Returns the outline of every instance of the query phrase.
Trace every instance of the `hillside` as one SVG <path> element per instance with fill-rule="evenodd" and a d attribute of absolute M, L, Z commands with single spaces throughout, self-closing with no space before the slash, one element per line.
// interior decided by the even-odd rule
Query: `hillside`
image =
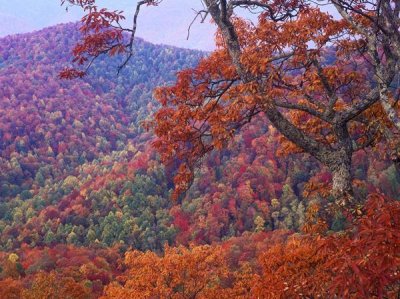
<path fill-rule="evenodd" d="M 254 266 L 256 257 L 277 241 L 285 240 L 294 232 L 301 232 L 309 221 L 317 203 L 327 203 L 330 199 L 326 192 L 331 180 L 330 174 L 309 156 L 301 154 L 287 156 L 277 145 L 282 138 L 269 124 L 262 114 L 234 137 L 236 142 L 221 152 L 213 152 L 204 159 L 203 167 L 197 169 L 193 185 L 177 202 L 171 201 L 175 164 L 163 165 L 151 145 L 153 136 L 141 127 L 142 121 L 148 119 L 159 105 L 151 98 L 154 87 L 174 82 L 177 71 L 193 66 L 204 56 L 203 52 L 156 45 L 137 39 L 134 57 L 118 77 L 115 71 L 122 58 L 102 58 L 95 63 L 88 76 L 80 80 L 66 81 L 57 79 L 58 72 L 69 64 L 71 47 L 79 40 L 78 24 L 56 25 L 34 33 L 11 36 L 0 39 L 0 279 L 0 298 L 24 288 L 39 293 L 40 287 L 47 281 L 54 290 L 61 287 L 58 280 L 61 276 L 81 298 L 99 297 L 104 287 L 131 267 L 122 263 L 124 253 L 133 250 L 162 252 L 165 246 L 223 244 L 228 255 L 229 267 Z M 354 172 L 358 194 L 365 195 L 370 191 L 379 190 L 389 197 L 399 200 L 400 177 L 387 157 L 382 158 L 377 151 L 366 151 L 355 154 Z M 328 232 L 340 231 L 347 225 L 343 215 L 337 214 L 326 222 Z"/>
<path fill-rule="evenodd" d="M 142 147 L 149 138 L 142 134 L 140 124 L 151 112 L 155 106 L 151 94 L 154 87 L 173 81 L 175 74 L 180 68 L 193 66 L 203 54 L 199 52 L 153 45 L 140 40 L 136 41 L 136 56 L 118 77 L 115 70 L 118 60 L 98 61 L 91 71 L 91 75 L 82 81 L 64 81 L 56 79 L 58 72 L 68 63 L 71 48 L 79 37 L 76 24 L 52 27 L 35 33 L 3 38 L 0 43 L 0 79 L 1 91 L 0 134 L 1 138 L 0 151 L 0 183 L 2 230 L 6 227 L 2 234 L 2 245 L 12 249 L 23 240 L 33 242 L 32 238 L 21 235 L 14 240 L 15 244 L 11 246 L 8 231 L 19 226 L 23 223 L 27 224 L 44 209 L 56 205 L 74 190 L 76 178 L 80 173 L 94 167 L 99 171 L 100 166 L 104 172 L 113 167 L 113 162 L 118 158 L 118 162 L 131 159 L 137 152 L 135 146 Z M 74 224 L 69 219 L 66 224 Z M 31 230 L 31 234 L 38 233 Z"/>
<path fill-rule="evenodd" d="M 138 136 L 138 123 L 150 114 L 153 105 L 151 93 L 154 87 L 173 80 L 177 70 L 194 64 L 203 55 L 199 52 L 157 46 L 138 40 L 136 44 L 137 55 L 130 65 L 118 77 L 114 67 L 119 61 L 100 61 L 93 67 L 91 76 L 82 81 L 69 82 L 56 79 L 58 72 L 69 63 L 70 50 L 79 37 L 76 25 L 64 25 L 43 30 L 36 33 L 3 38 L 0 44 L 0 80 L 2 88 L 0 92 L 1 104 L 1 134 L 2 142 L 0 146 L 3 168 L 11 160 L 22 165 L 19 173 L 10 174 L 9 178 L 1 177 L 2 184 L 11 184 L 2 193 L 3 198 L 15 196 L 23 191 L 14 186 L 23 186 L 22 182 L 27 183 L 27 189 L 32 187 L 29 182 L 39 173 L 44 172 L 40 168 L 57 161 L 57 157 L 72 160 L 64 167 L 63 172 L 53 176 L 69 174 L 79 164 L 98 158 L 100 154 L 109 154 L 113 151 L 122 148 L 124 144 Z M 49 179 L 44 175 L 43 180 Z"/>

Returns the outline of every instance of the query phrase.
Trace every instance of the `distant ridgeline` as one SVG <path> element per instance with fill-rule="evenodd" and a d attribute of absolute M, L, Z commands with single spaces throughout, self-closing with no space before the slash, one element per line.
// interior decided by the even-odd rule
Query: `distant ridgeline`
<path fill-rule="evenodd" d="M 87 77 L 81 80 L 65 81 L 57 79 L 58 72 L 70 62 L 70 50 L 79 40 L 78 24 L 67 24 L 53 27 L 33 33 L 0 38 L 0 250 L 8 251 L 61 244 L 105 248 L 118 244 L 122 251 L 130 246 L 137 249 L 161 251 L 165 244 L 209 243 L 240 235 L 245 231 L 260 232 L 278 229 L 299 230 L 305 222 L 307 208 L 317 200 L 324 200 L 328 196 L 323 192 L 314 192 L 312 186 L 321 191 L 330 182 L 330 175 L 313 160 L 304 155 L 284 157 L 277 151 L 278 133 L 269 126 L 262 115 L 238 134 L 234 145 L 220 153 L 212 153 L 197 172 L 193 185 L 180 203 L 170 201 L 174 165 L 163 166 L 151 147 L 152 135 L 141 128 L 140 123 L 151 115 L 158 106 L 152 98 L 152 90 L 157 86 L 173 82 L 178 70 L 194 66 L 206 53 L 151 44 L 139 39 L 135 42 L 135 55 L 118 77 L 116 71 L 122 58 L 106 58 L 97 60 Z M 357 153 L 353 171 L 357 182 L 357 192 L 366 193 L 368 188 L 378 187 L 392 197 L 397 197 L 400 180 L 393 166 L 374 158 L 376 153 Z M 342 230 L 343 222 L 340 215 L 328 223 L 332 230 Z M 367 172 L 370 181 L 366 182 Z"/>

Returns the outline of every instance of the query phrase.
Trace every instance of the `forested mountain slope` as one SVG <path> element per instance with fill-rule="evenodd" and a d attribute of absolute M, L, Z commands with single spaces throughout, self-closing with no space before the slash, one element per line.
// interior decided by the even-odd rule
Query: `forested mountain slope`
<path fill-rule="evenodd" d="M 106 58 L 98 60 L 84 79 L 68 81 L 58 79 L 58 73 L 70 62 L 70 51 L 79 39 L 78 24 L 69 24 L 48 28 L 34 33 L 0 38 L 0 250 L 0 257 L 3 297 L 24 288 L 40 293 L 40 285 L 49 282 L 54 290 L 62 288 L 56 277 L 64 276 L 74 299 L 100 295 L 103 287 L 127 269 L 120 260 L 127 250 L 135 249 L 162 252 L 165 246 L 216 244 L 223 241 L 232 268 L 240 265 L 239 261 L 252 261 L 275 240 L 285 240 L 290 233 L 315 229 L 312 222 L 319 204 L 330 200 L 328 194 L 330 174 L 315 161 L 302 154 L 287 156 L 284 147 L 278 150 L 279 135 L 261 115 L 235 137 L 235 143 L 221 152 L 209 155 L 196 173 L 192 188 L 176 202 L 170 198 L 173 187 L 172 177 L 177 165 L 164 166 L 151 146 L 152 135 L 141 127 L 141 123 L 152 115 L 157 106 L 151 95 L 154 88 L 174 81 L 176 72 L 195 65 L 206 53 L 151 44 L 139 39 L 135 43 L 135 56 L 118 76 L 116 70 L 122 58 Z M 400 177 L 394 166 L 376 151 L 356 153 L 354 170 L 356 189 L 359 195 L 378 190 L 395 199 L 399 199 Z M 346 224 L 341 214 L 328 219 L 326 226 L 329 231 L 342 230 Z"/>
<path fill-rule="evenodd" d="M 136 43 L 135 56 L 123 71 L 117 76 L 116 67 L 120 62 L 118 58 L 97 61 L 91 70 L 91 75 L 83 80 L 66 81 L 58 79 L 58 74 L 69 62 L 71 48 L 79 39 L 78 24 L 71 24 L 52 27 L 35 33 L 7 37 L 0 40 L 0 139 L 0 188 L 1 246 L 8 249 L 17 248 L 23 243 L 28 243 L 32 246 L 46 244 L 65 243 L 68 236 L 77 229 L 81 244 L 88 233 L 93 234 L 91 218 L 97 223 L 111 221 L 111 215 L 105 219 L 101 218 L 111 213 L 111 205 L 105 211 L 101 201 L 93 201 L 94 206 L 89 209 L 87 205 L 93 198 L 87 198 L 85 206 L 74 204 L 75 192 L 82 186 L 98 185 L 100 181 L 112 184 L 115 178 L 109 173 L 120 164 L 131 161 L 145 149 L 149 136 L 143 133 L 140 123 L 150 115 L 155 106 L 151 93 L 155 87 L 173 81 L 178 70 L 192 66 L 203 56 L 202 52 L 163 46 L 156 46 L 138 39 Z M 108 233 L 109 226 L 102 224 L 99 238 L 109 245 L 124 238 L 118 234 Z M 167 181 L 161 178 L 160 187 L 156 190 L 147 189 L 142 192 L 164 197 L 164 206 L 169 206 L 167 188 L 160 188 Z M 124 168 L 120 185 L 133 181 L 133 176 Z M 97 191 L 107 193 L 106 186 L 100 186 Z M 49 225 L 54 218 L 58 224 Z M 106 195 L 97 195 L 105 201 Z M 97 238 L 89 237 L 90 243 Z M 139 166 L 133 170 L 141 171 Z"/>
<path fill-rule="evenodd" d="M 118 63 L 118 59 L 97 62 L 92 69 L 92 75 L 84 80 L 64 81 L 57 78 L 58 72 L 68 64 L 71 47 L 77 42 L 79 35 L 76 24 L 52 27 L 35 33 L 3 38 L 0 43 L 0 92 L 1 106 L 0 119 L 1 195 L 4 203 L 19 196 L 27 200 L 39 188 L 62 179 L 75 172 L 77 166 L 124 148 L 129 140 L 133 141 L 141 131 L 139 123 L 148 116 L 153 108 L 152 91 L 155 86 L 164 84 L 173 80 L 176 72 L 183 67 L 188 67 L 196 63 L 203 54 L 199 52 L 152 45 L 141 40 L 136 41 L 136 57 L 118 77 L 114 67 Z"/>

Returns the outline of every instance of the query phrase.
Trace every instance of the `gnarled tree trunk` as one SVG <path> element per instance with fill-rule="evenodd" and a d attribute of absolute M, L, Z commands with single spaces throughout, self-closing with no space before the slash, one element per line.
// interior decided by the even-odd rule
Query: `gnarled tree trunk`
<path fill-rule="evenodd" d="M 328 166 L 332 174 L 333 179 L 332 180 L 332 194 L 334 197 L 337 205 L 343 207 L 347 206 L 351 206 L 354 201 L 354 194 L 352 186 L 351 162 L 351 158 L 347 157 L 341 157 L 337 162 L 332 165 Z"/>
<path fill-rule="evenodd" d="M 336 205 L 339 209 L 350 213 L 357 217 L 360 213 L 359 203 L 356 198 L 353 191 L 352 184 L 353 177 L 351 171 L 352 165 L 353 145 L 346 124 L 342 124 L 334 127 L 334 131 L 338 139 L 338 148 L 327 154 L 321 161 L 324 164 L 328 167 L 332 174 L 332 194 L 335 200 Z"/>
<path fill-rule="evenodd" d="M 354 193 L 352 185 L 353 178 L 351 169 L 352 167 L 352 155 L 353 151 L 345 150 L 343 149 L 338 151 L 333 152 L 330 158 L 330 162 L 327 165 L 332 174 L 332 194 L 334 198 L 336 208 L 341 211 L 348 215 L 351 214 L 355 218 L 362 216 L 362 204 Z"/>

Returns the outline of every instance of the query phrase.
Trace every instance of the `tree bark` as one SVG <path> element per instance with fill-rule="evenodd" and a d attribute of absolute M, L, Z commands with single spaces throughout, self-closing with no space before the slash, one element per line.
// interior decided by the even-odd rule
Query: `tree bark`
<path fill-rule="evenodd" d="M 341 210 L 349 213 L 356 217 L 361 216 L 359 203 L 355 197 L 352 185 L 352 181 L 353 177 L 351 172 L 352 164 L 353 147 L 352 140 L 349 134 L 346 122 L 332 127 L 338 140 L 338 148 L 327 154 L 327 155 L 320 161 L 328 167 L 332 174 L 332 194 L 335 200 L 335 205 Z"/>
<path fill-rule="evenodd" d="M 328 167 L 332 174 L 332 195 L 334 198 L 335 209 L 342 211 L 346 215 L 352 215 L 353 219 L 356 219 L 362 216 L 362 204 L 354 193 L 352 185 L 353 177 L 351 170 L 352 166 L 352 152 L 345 148 L 343 148 L 332 153 L 329 158 L 329 162 L 323 163 Z"/>
<path fill-rule="evenodd" d="M 342 157 L 334 164 L 329 166 L 329 168 L 332 173 L 332 195 L 334 196 L 336 204 L 341 207 L 351 206 L 354 201 L 354 194 L 352 186 L 351 162 L 351 158 L 347 157 Z"/>

